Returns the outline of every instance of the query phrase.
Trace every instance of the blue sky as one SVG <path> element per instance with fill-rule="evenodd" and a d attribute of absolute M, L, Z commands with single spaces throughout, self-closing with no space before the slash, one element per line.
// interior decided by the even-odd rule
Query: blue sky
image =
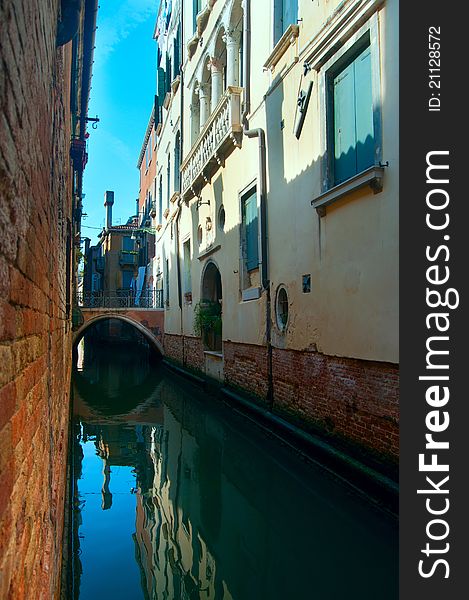
<path fill-rule="evenodd" d="M 83 201 L 85 217 L 82 222 L 82 237 L 90 237 L 95 244 L 99 230 L 90 227 L 100 228 L 104 225 L 105 215 L 103 203 L 105 190 L 114 190 L 115 202 L 113 209 L 113 224 L 125 223 L 128 217 L 135 213 L 135 203 L 139 189 L 139 176 L 136 165 L 153 104 L 155 89 L 156 44 L 152 38 L 159 0 L 100 0 L 97 22 L 92 84 L 88 117 L 98 116 L 100 121 L 96 130 L 88 124 L 88 146 L 89 160 L 84 172 Z"/>

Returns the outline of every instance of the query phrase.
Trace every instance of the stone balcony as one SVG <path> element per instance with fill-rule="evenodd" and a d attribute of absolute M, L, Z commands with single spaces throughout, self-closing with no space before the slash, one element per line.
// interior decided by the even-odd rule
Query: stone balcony
<path fill-rule="evenodd" d="M 226 158 L 235 148 L 241 146 L 242 133 L 241 114 L 241 100 L 242 88 L 229 86 L 222 96 L 217 106 L 208 119 L 190 151 L 181 166 L 182 180 L 182 195 L 185 201 L 198 195 L 200 191 L 210 180 L 213 175 L 224 162 Z"/>

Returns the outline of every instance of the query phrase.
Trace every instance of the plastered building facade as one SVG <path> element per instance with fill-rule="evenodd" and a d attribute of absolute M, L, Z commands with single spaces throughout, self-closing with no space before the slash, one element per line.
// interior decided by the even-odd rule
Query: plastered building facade
<path fill-rule="evenodd" d="M 212 0 L 204 3 L 183 0 L 161 5 L 154 34 L 158 44 L 157 97 L 155 103 L 157 150 L 156 201 L 159 205 L 156 257 L 165 289 L 165 350 L 168 357 L 252 395 L 258 402 L 295 423 L 395 463 L 398 453 L 398 8 L 397 0 L 293 1 Z M 218 328 L 214 335 L 203 335 L 209 319 L 200 318 L 210 307 Z"/>

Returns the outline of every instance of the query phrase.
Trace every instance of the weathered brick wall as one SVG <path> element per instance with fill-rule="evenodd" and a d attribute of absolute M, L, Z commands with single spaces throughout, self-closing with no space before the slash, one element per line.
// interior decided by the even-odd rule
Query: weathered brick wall
<path fill-rule="evenodd" d="M 165 356 L 170 359 L 174 360 L 182 365 L 183 363 L 183 349 L 182 336 L 165 333 L 164 336 L 164 346 Z"/>
<path fill-rule="evenodd" d="M 399 446 L 398 411 L 399 380 L 398 367 L 390 364 L 328 356 L 315 352 L 301 352 L 289 350 L 273 349 L 273 382 L 275 411 L 285 415 L 322 429 L 330 433 L 365 446 L 384 455 L 394 461 L 398 459 Z"/>
<path fill-rule="evenodd" d="M 185 366 L 193 369 L 200 370 L 204 370 L 205 361 L 203 344 L 200 338 L 184 336 L 184 356 Z"/>
<path fill-rule="evenodd" d="M 71 361 L 71 332 L 66 310 L 66 259 L 67 221 L 71 216 L 71 188 L 69 150 L 69 99 L 70 47 L 55 49 L 58 0 L 3 0 L 0 4 L 0 598 L 5 599 L 52 599 L 56 597 L 60 573 L 69 405 L 69 381 Z"/>
<path fill-rule="evenodd" d="M 229 342 L 223 342 L 224 360 L 224 375 L 226 383 L 232 386 L 244 389 L 258 397 L 261 401 L 265 399 L 268 391 L 268 362 L 267 347 Z"/>
<path fill-rule="evenodd" d="M 164 338 L 164 344 L 165 356 L 191 369 L 202 371 L 204 370 L 204 352 L 202 342 L 200 338 L 170 334 L 165 333 Z"/>
<path fill-rule="evenodd" d="M 273 386 L 273 404 L 275 412 L 304 427 L 310 426 L 359 445 L 381 455 L 387 459 L 397 462 L 399 449 L 398 406 L 398 392 L 399 378 L 397 366 L 384 363 L 326 356 L 316 352 L 303 352 L 273 348 L 272 360 Z M 224 371 L 226 383 L 245 390 L 262 401 L 266 399 L 268 387 L 267 347 L 228 342 L 224 342 Z"/>

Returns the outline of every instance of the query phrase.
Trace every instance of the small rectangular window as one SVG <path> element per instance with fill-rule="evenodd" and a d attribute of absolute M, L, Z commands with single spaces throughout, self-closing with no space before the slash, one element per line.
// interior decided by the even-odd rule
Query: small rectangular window
<path fill-rule="evenodd" d="M 191 262 L 190 243 L 190 239 L 183 244 L 183 248 L 184 282 L 184 291 L 186 295 L 192 292 L 191 277 Z"/>
<path fill-rule="evenodd" d="M 244 245 L 244 248 L 246 267 L 248 271 L 258 268 L 259 261 L 258 242 L 258 220 L 257 197 L 256 188 L 246 196 L 242 198 L 242 218 Z"/>

